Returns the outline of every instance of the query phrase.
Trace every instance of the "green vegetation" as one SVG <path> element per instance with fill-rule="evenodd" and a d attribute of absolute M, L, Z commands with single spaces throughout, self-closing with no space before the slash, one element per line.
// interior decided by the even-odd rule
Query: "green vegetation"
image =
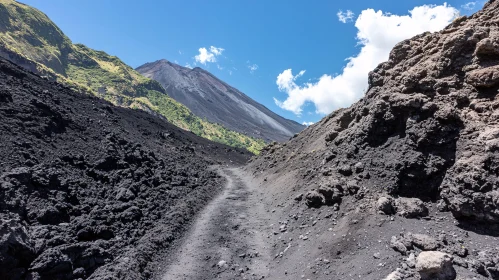
<path fill-rule="evenodd" d="M 168 96 L 155 91 L 150 91 L 146 97 L 142 98 L 138 98 L 139 102 L 149 102 L 152 106 L 142 103 L 165 117 L 174 124 L 182 128 L 189 130 L 202 137 L 234 147 L 245 148 L 251 152 L 257 154 L 265 145 L 264 140 L 251 138 L 245 135 L 229 130 L 218 124 L 211 123 L 196 116 L 187 108 Z"/>
<path fill-rule="evenodd" d="M 69 38 L 44 14 L 36 9 L 12 0 L 0 0 L 0 54 L 9 55 L 11 60 L 16 60 L 20 64 L 32 63 L 35 69 L 30 69 L 41 75 L 51 77 L 69 85 L 78 90 L 96 95 L 109 101 L 116 105 L 156 112 L 162 115 L 174 124 L 205 138 L 235 147 L 245 148 L 254 153 L 258 153 L 265 144 L 263 140 L 250 137 L 227 129 L 220 125 L 211 123 L 196 116 L 186 107 L 173 99 L 168 95 L 159 83 L 144 77 L 119 59 L 104 52 L 91 49 L 81 44 L 73 44 Z"/>

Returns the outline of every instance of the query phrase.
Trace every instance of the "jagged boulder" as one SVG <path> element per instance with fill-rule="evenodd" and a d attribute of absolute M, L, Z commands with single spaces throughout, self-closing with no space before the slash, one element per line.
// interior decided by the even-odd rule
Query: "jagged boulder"
<path fill-rule="evenodd" d="M 8 216 L 1 214 L 0 217 L 0 279 L 20 279 L 25 273 L 30 263 L 36 257 L 36 253 L 33 242 L 29 237 L 27 229 L 19 223 L 19 219 L 13 216 Z"/>
<path fill-rule="evenodd" d="M 402 197 L 395 200 L 395 205 L 394 207 L 397 213 L 402 216 L 408 218 L 412 218 L 423 217 L 428 215 L 428 209 L 425 205 L 420 199 L 416 198 L 406 198 Z"/>
<path fill-rule="evenodd" d="M 410 247 L 408 248 L 407 244 L 403 244 L 405 243 L 403 239 L 392 236 L 390 242 L 390 244 L 391 248 L 400 253 L 404 255 L 406 255 Z"/>
<path fill-rule="evenodd" d="M 435 239 L 430 236 L 423 234 L 410 234 L 410 233 L 405 236 L 414 246 L 419 248 L 422 250 L 427 251 L 436 250 L 439 246 L 439 245 L 436 239 Z"/>
<path fill-rule="evenodd" d="M 313 191 L 309 191 L 305 196 L 305 198 L 307 206 L 316 208 L 321 206 L 324 205 L 326 200 L 325 199 L 324 195 L 314 190 Z"/>
<path fill-rule="evenodd" d="M 317 191 L 319 193 L 324 196 L 324 203 L 328 205 L 333 205 L 336 203 L 340 203 L 341 201 L 342 193 L 332 184 L 326 183 L 321 185 Z"/>
<path fill-rule="evenodd" d="M 454 280 L 456 277 L 456 272 L 453 266 L 452 260 L 451 256 L 445 253 L 436 251 L 428 251 L 426 252 L 421 252 L 418 256 L 416 262 L 416 269 L 419 273 L 422 280 Z"/>

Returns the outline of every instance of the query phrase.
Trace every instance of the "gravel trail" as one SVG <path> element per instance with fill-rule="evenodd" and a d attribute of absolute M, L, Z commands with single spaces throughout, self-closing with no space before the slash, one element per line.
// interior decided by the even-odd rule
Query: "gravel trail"
<path fill-rule="evenodd" d="M 218 168 L 219 173 L 227 179 L 225 190 L 206 207 L 199 216 L 185 239 L 173 255 L 164 262 L 164 272 L 159 279 L 167 280 L 180 279 L 232 279 L 236 278 L 245 279 L 261 279 L 268 275 L 268 265 L 271 259 L 264 237 L 265 220 L 266 214 L 260 199 L 261 193 L 253 187 L 245 173 L 240 168 Z"/>

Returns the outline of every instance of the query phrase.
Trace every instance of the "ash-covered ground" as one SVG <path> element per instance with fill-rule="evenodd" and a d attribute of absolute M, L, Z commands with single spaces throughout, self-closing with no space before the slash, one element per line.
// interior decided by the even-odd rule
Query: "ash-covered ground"
<path fill-rule="evenodd" d="M 243 164 L 249 155 L 246 151 L 238 150 L 208 141 L 178 128 L 159 118 L 142 111 L 120 108 L 98 98 L 74 92 L 61 84 L 51 82 L 29 73 L 2 59 L 0 65 L 0 279 L 145 279 L 151 274 L 147 264 L 162 252 L 167 252 L 170 243 L 183 234 L 197 212 L 224 187 L 226 181 L 209 166 Z"/>

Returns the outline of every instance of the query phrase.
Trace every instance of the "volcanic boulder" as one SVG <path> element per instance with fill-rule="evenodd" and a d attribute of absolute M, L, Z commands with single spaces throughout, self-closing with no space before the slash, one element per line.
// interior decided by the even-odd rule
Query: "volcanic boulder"
<path fill-rule="evenodd" d="M 456 278 L 456 272 L 453 267 L 452 262 L 452 257 L 445 253 L 440 252 L 436 251 L 429 251 L 427 252 L 421 252 L 417 258 L 416 268 L 420 274 L 422 280 L 452 280 Z"/>

